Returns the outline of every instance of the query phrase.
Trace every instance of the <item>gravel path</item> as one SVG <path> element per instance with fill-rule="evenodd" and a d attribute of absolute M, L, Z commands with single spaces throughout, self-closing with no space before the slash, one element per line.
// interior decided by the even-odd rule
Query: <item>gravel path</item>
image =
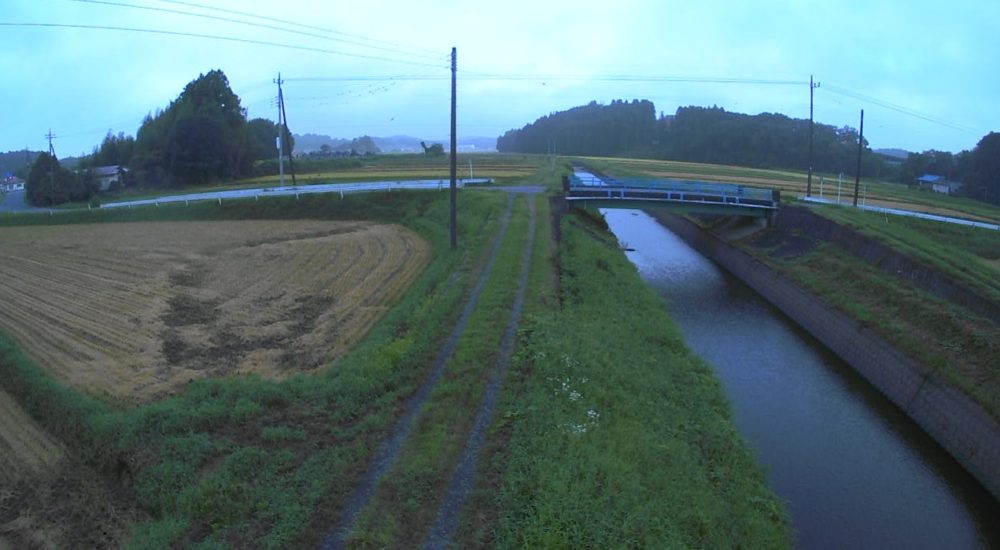
<path fill-rule="evenodd" d="M 344 506 L 339 523 L 327 536 L 320 547 L 325 550 L 345 548 L 345 541 L 361 512 L 371 499 L 381 479 L 395 462 L 404 444 L 412 431 L 419 412 L 445 371 L 446 364 L 453 354 L 475 308 L 488 277 L 492 270 L 510 221 L 514 197 L 511 193 L 501 222 L 501 226 L 489 257 L 455 326 L 448 339 L 435 358 L 429 374 L 421 386 L 406 402 L 403 415 L 396 423 L 389 438 L 378 447 L 370 463 L 369 469 L 352 492 Z"/>
<path fill-rule="evenodd" d="M 451 537 L 458 524 L 462 510 L 474 483 L 478 458 L 485 440 L 487 429 L 493 418 L 502 382 L 508 369 L 517 329 L 523 309 L 536 229 L 536 217 L 534 196 L 529 196 L 529 229 L 522 253 L 521 266 L 517 289 L 508 324 L 501 343 L 500 354 L 495 365 L 461 457 L 451 476 L 445 497 L 424 546 L 428 549 L 446 548 L 451 545 Z"/>

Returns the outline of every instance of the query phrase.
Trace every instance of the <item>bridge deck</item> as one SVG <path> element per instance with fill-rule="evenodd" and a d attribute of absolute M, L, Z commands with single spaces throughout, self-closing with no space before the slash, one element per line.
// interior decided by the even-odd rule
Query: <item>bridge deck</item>
<path fill-rule="evenodd" d="M 734 184 L 711 183 L 686 180 L 651 179 L 621 179 L 571 176 L 565 197 L 570 201 L 599 201 L 603 203 L 616 201 L 627 202 L 658 202 L 697 205 L 716 205 L 758 211 L 774 210 L 778 208 L 780 196 L 776 190 L 757 188 Z"/>

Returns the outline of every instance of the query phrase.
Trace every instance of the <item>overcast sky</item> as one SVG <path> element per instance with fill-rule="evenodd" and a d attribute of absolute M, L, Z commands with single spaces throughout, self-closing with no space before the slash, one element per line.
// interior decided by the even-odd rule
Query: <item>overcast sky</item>
<path fill-rule="evenodd" d="M 0 105 L 0 150 L 48 149 L 44 136 L 51 127 L 59 157 L 89 152 L 108 130 L 134 135 L 144 116 L 172 101 L 189 81 L 212 69 L 223 69 L 251 117 L 276 118 L 274 78 L 282 72 L 290 128 L 297 133 L 320 133 L 336 137 L 408 135 L 435 140 L 448 136 L 449 80 L 448 55 L 452 46 L 458 47 L 460 136 L 496 136 L 549 113 L 589 102 L 639 98 L 653 100 L 657 110 L 668 114 L 685 105 L 717 106 L 744 113 L 775 112 L 808 119 L 810 73 L 821 83 L 814 98 L 817 122 L 857 127 L 860 108 L 865 108 L 865 135 L 874 148 L 969 150 L 989 131 L 1000 131 L 1000 2 L 993 0 L 823 0 L 683 1 L 665 0 L 482 1 L 298 0 L 111 0 L 104 2 L 69 0 L 1 0 L 0 23 L 104 26 L 196 34 L 271 43 L 264 44 L 169 34 L 46 26 L 0 26 Z M 728 79 L 736 82 L 689 82 L 705 79 Z"/>

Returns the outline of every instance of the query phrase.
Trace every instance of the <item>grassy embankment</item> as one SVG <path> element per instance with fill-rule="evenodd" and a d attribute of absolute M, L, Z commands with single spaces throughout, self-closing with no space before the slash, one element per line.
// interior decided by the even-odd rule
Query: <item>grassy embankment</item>
<path fill-rule="evenodd" d="M 994 323 L 919 288 L 903 274 L 891 275 L 832 243 L 809 242 L 800 255 L 783 253 L 787 239 L 802 240 L 802 234 L 782 235 L 763 246 L 743 246 L 746 250 L 813 291 L 970 395 L 996 417 L 1000 418 L 1000 330 Z M 815 206 L 814 211 L 840 224 L 849 226 L 972 288 L 987 300 L 1000 303 L 1000 232 L 932 221 L 885 215 L 836 206 Z M 901 185 L 881 182 L 872 186 L 892 201 L 908 203 L 912 209 L 946 210 L 960 216 L 1000 221 L 1000 208 L 988 204 L 910 189 Z M 758 176 L 767 171 L 741 168 L 656 161 L 624 161 L 602 158 L 594 166 L 615 175 L 632 176 L 657 171 L 683 170 L 705 175 L 707 180 L 718 173 L 740 177 Z"/>
<path fill-rule="evenodd" d="M 902 351 L 962 389 L 996 418 L 1000 418 L 1000 326 L 960 306 L 920 289 L 903 273 L 893 276 L 833 244 L 819 243 L 815 248 L 797 258 L 771 254 L 776 248 L 748 249 L 870 328 Z M 824 216 L 873 237 L 974 290 L 985 300 L 1000 304 L 1000 232 L 910 218 L 887 217 L 846 208 L 826 207 L 817 211 Z"/>
<path fill-rule="evenodd" d="M 485 544 L 503 547 L 643 544 L 653 546 L 787 546 L 790 540 L 785 514 L 731 423 L 723 391 L 709 369 L 689 353 L 658 297 L 645 287 L 610 235 L 584 217 L 564 217 L 558 246 L 550 239 L 546 204 L 538 198 L 539 224 L 520 342 L 481 464 L 479 481 L 460 534 L 462 545 Z M 461 195 L 463 255 L 447 255 L 444 194 L 396 193 L 340 198 L 277 199 L 124 211 L 62 214 L 62 222 L 311 217 L 358 217 L 402 223 L 429 239 L 437 252 L 423 275 L 354 351 L 317 376 L 294 376 L 281 383 L 249 377 L 194 382 L 182 395 L 127 410 L 80 394 L 57 384 L 6 341 L 0 355 L 4 383 L 36 418 L 88 460 L 131 487 L 148 520 L 135 526 L 133 547 L 178 545 L 280 547 L 317 541 L 336 519 L 341 502 L 363 469 L 372 449 L 390 427 L 403 397 L 412 392 L 454 318 L 495 225 L 504 197 L 464 191 Z M 464 429 L 481 396 L 483 379 L 507 319 L 526 221 L 524 198 L 520 200 L 505 243 L 469 328 L 400 461 L 381 488 L 375 506 L 400 518 L 391 525 L 362 523 L 359 539 L 386 545 L 407 545 L 433 514 L 441 487 L 464 441 Z M 51 219 L 21 217 L 0 223 L 52 223 Z M 545 180 L 555 187 L 558 175 L 550 171 Z"/>
<path fill-rule="evenodd" d="M 561 220 L 558 254 L 559 277 L 555 294 L 534 293 L 508 389 L 504 396 L 477 491 L 462 527 L 463 545 L 495 544 L 501 547 L 726 547 L 736 545 L 775 548 L 789 545 L 790 536 L 783 507 L 765 485 L 764 478 L 730 421 L 728 404 L 713 371 L 687 349 L 664 308 L 662 301 L 646 286 L 619 249 L 616 241 L 586 214 L 572 213 Z M 500 484 L 493 511 L 489 505 L 494 483 Z M 545 280 L 545 274 L 536 272 L 533 277 Z"/>

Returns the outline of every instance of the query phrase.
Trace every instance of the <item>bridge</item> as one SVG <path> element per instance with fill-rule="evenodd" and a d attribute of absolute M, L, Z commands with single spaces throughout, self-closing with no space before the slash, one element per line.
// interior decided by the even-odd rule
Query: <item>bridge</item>
<path fill-rule="evenodd" d="M 641 178 L 621 179 L 597 176 L 578 170 L 574 175 L 564 179 L 563 184 L 567 201 L 578 206 L 600 208 L 638 208 L 644 206 L 666 207 L 693 212 L 772 218 L 780 203 L 780 190 L 757 188 L 736 184 L 711 183 L 688 180 Z"/>

